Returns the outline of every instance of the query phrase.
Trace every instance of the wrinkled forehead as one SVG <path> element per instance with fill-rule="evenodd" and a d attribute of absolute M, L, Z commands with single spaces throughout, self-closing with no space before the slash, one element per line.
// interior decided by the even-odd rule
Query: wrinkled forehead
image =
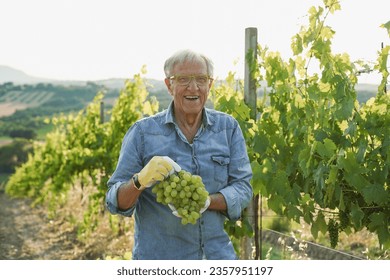
<path fill-rule="evenodd" d="M 179 62 L 178 62 L 173 66 L 171 75 L 172 74 L 208 74 L 208 71 L 206 62 L 203 59 L 199 60 L 186 60 Z"/>

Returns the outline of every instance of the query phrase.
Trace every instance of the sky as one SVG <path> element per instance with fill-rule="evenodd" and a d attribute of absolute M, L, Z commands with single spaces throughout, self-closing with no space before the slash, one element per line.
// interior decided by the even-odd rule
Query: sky
<path fill-rule="evenodd" d="M 290 45 L 292 36 L 298 32 L 301 26 L 308 24 L 307 12 L 311 6 L 323 5 L 321 0 L 113 0 L 0 0 L 0 65 L 9 66 L 36 77 L 64 80 L 96 80 L 114 78 L 129 78 L 140 72 L 141 67 L 146 64 L 147 78 L 164 79 L 163 66 L 166 59 L 177 50 L 189 48 L 207 55 L 214 61 L 216 78 L 225 78 L 229 71 L 236 72 L 238 77 L 243 77 L 244 69 L 245 39 L 245 29 L 249 27 L 257 27 L 259 44 L 267 47 L 272 51 L 279 51 L 285 59 L 291 57 Z M 390 45 L 389 35 L 385 29 L 379 27 L 390 20 L 390 0 L 340 0 L 341 10 L 329 16 L 326 23 L 336 31 L 332 48 L 334 53 L 348 53 L 352 60 L 362 59 L 366 61 L 375 61 L 382 42 L 386 45 Z M 378 75 L 368 74 L 359 77 L 359 82 L 378 83 L 380 79 Z"/>

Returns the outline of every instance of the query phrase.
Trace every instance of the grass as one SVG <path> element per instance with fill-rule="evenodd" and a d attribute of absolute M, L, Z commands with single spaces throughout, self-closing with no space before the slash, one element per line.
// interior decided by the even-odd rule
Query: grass
<path fill-rule="evenodd" d="M 6 183 L 6 182 L 10 176 L 10 174 L 6 173 L 0 173 L 0 184 L 5 183 Z"/>
<path fill-rule="evenodd" d="M 0 136 L 0 143 L 6 143 L 10 142 L 14 139 L 8 136 Z M 0 145 L 1 147 L 1 144 Z"/>
<path fill-rule="evenodd" d="M 0 192 L 4 191 L 5 190 L 5 186 L 11 174 L 5 173 L 0 173 Z"/>
<path fill-rule="evenodd" d="M 285 255 L 284 255 L 282 250 L 278 247 L 274 246 L 271 244 L 267 242 L 263 242 L 262 247 L 262 254 L 261 259 L 272 260 L 280 260 L 285 259 Z"/>
<path fill-rule="evenodd" d="M 335 250 L 344 252 L 360 258 L 373 260 L 384 259 L 390 259 L 390 251 L 381 248 L 379 245 L 378 239 L 375 233 L 370 232 L 365 229 L 360 230 L 360 231 L 347 234 L 342 231 L 339 235 L 339 241 L 335 249 Z M 331 249 L 329 238 L 328 234 L 319 233 L 316 239 L 312 236 L 309 225 L 304 222 L 298 223 L 290 221 L 283 217 L 278 216 L 270 210 L 263 210 L 263 216 L 262 221 L 263 229 L 271 229 L 284 234 L 295 238 L 298 240 L 305 242 L 312 242 Z M 271 253 L 275 253 L 275 256 L 271 255 L 271 259 L 279 257 L 282 259 L 294 259 L 298 257 L 301 258 L 305 253 L 304 249 L 300 252 L 294 252 L 282 243 L 273 246 Z"/>

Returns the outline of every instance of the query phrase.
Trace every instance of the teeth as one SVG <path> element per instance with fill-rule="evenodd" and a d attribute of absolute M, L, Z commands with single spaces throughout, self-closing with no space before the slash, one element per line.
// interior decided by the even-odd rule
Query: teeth
<path fill-rule="evenodd" d="M 194 100 L 200 98 L 197 96 L 185 96 L 186 99 L 189 99 Z"/>

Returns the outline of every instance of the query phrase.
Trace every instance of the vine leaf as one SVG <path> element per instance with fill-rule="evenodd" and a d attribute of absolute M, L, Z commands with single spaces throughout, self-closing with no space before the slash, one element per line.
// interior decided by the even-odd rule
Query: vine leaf
<path fill-rule="evenodd" d="M 386 23 L 381 25 L 381 27 L 387 29 L 388 34 L 390 37 L 390 21 L 389 21 Z"/>
<path fill-rule="evenodd" d="M 365 200 L 368 204 L 375 203 L 373 204 L 384 205 L 390 200 L 389 194 L 390 193 L 386 191 L 382 185 L 369 185 L 362 189 L 362 192 Z"/>
<path fill-rule="evenodd" d="M 359 206 L 353 203 L 351 205 L 351 220 L 354 226 L 354 228 L 358 230 L 361 229 L 362 225 L 362 221 L 364 216 L 364 213 Z"/>
<path fill-rule="evenodd" d="M 378 235 L 379 243 L 388 246 L 390 245 L 390 237 L 388 220 L 386 218 L 384 213 L 374 213 L 369 216 L 370 223 L 368 225 L 369 230 L 373 232 L 376 231 Z"/>

